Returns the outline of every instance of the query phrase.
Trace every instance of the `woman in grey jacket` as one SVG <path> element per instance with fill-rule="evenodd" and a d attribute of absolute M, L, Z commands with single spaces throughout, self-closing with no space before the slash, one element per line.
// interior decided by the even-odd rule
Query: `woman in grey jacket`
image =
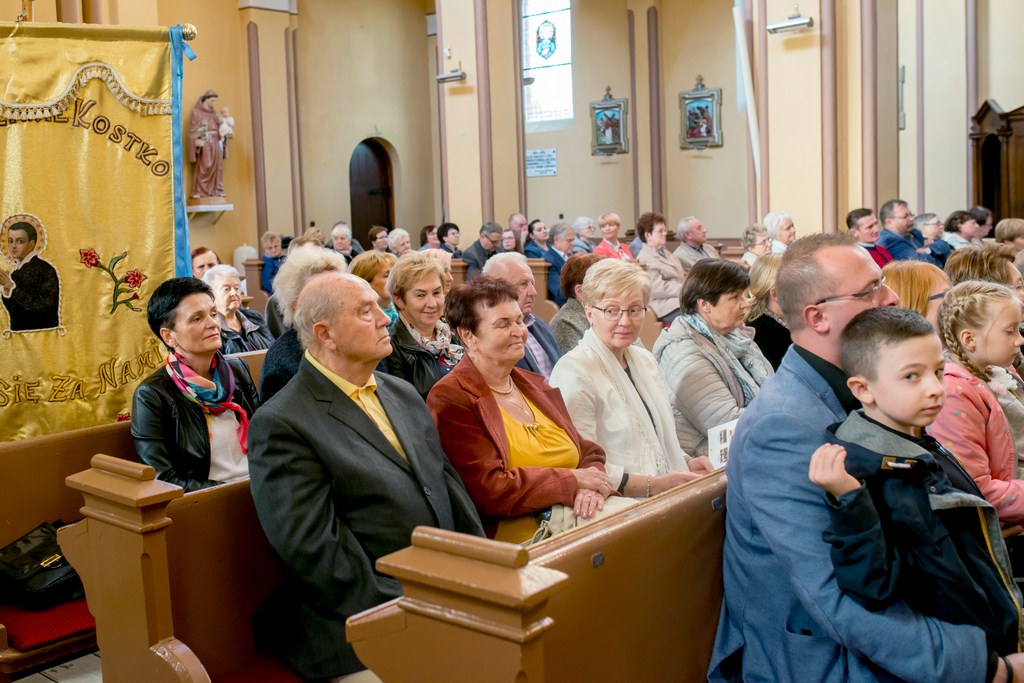
<path fill-rule="evenodd" d="M 703 260 L 693 266 L 680 294 L 681 316 L 657 338 L 653 351 L 669 390 L 679 443 L 684 450 L 697 456 L 707 455 L 707 429 L 738 418 L 756 395 L 764 381 L 775 372 L 753 340 L 752 330 L 742 326 L 748 305 L 744 295 L 749 282 L 746 272 L 736 263 L 722 260 Z"/>

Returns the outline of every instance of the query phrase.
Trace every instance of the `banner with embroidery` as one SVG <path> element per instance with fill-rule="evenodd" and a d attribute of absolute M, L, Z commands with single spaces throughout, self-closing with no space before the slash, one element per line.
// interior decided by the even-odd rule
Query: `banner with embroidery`
<path fill-rule="evenodd" d="M 0 426 L 0 440 L 12 440 L 110 422 L 127 417 L 137 381 L 161 365 L 164 351 L 147 325 L 146 307 L 150 293 L 164 279 L 188 272 L 187 222 L 182 191 L 181 126 L 181 63 L 184 47 L 181 27 L 148 29 L 66 24 L 0 24 L 0 155 Z"/>

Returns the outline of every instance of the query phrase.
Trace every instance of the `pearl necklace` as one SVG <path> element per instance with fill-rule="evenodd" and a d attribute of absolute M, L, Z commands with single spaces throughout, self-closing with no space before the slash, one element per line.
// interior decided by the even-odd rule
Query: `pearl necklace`
<path fill-rule="evenodd" d="M 492 387 L 488 384 L 488 388 L 493 392 L 502 396 L 507 396 L 511 394 L 514 389 L 514 385 L 510 375 L 508 378 L 508 386 L 507 390 L 503 390 Z"/>

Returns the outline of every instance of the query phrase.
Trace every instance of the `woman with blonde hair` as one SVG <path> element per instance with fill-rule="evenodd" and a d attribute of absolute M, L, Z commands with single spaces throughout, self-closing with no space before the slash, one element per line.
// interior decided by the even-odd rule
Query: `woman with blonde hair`
<path fill-rule="evenodd" d="M 621 224 L 621 220 L 618 214 L 610 212 L 600 216 L 598 223 L 603 238 L 600 244 L 595 247 L 593 253 L 618 260 L 633 261 L 633 257 L 630 251 L 619 241 L 618 237 Z"/>
<path fill-rule="evenodd" d="M 952 285 L 973 280 L 1006 285 L 1024 304 L 1024 279 L 1014 264 L 1014 256 L 1011 248 L 1004 244 L 971 244 L 955 250 L 948 258 L 944 270 Z"/>
<path fill-rule="evenodd" d="M 749 306 L 746 316 L 746 322 L 754 331 L 754 342 L 771 365 L 774 370 L 778 370 L 784 356 L 792 343 L 791 335 L 775 293 L 776 280 L 782 259 L 782 254 L 766 254 L 759 257 L 749 271 L 749 285 L 745 295 Z"/>
<path fill-rule="evenodd" d="M 886 284 L 897 294 L 900 306 L 914 310 L 924 316 L 937 331 L 939 329 L 938 314 L 943 298 L 950 287 L 950 280 L 942 270 L 931 264 L 920 261 L 904 260 L 896 260 L 887 264 L 881 271 Z"/>
<path fill-rule="evenodd" d="M 650 277 L 635 263 L 603 258 L 587 270 L 583 282 L 584 307 L 590 326 L 577 346 L 559 360 L 551 374 L 551 385 L 559 389 L 577 428 L 584 437 L 602 445 L 607 456 L 606 469 L 613 486 L 623 495 L 634 498 L 651 496 L 693 479 L 697 474 L 712 471 L 707 458 L 691 458 L 680 446 L 668 394 L 654 357 L 645 348 L 634 345 L 646 312 L 650 289 Z"/>
<path fill-rule="evenodd" d="M 436 382 L 449 373 L 463 356 L 463 349 L 459 340 L 442 317 L 445 299 L 444 284 L 444 272 L 439 262 L 418 252 L 410 252 L 398 260 L 392 269 L 385 287 L 398 311 L 398 319 L 389 327 L 393 350 L 386 360 L 389 374 L 410 382 L 424 399 Z"/>
<path fill-rule="evenodd" d="M 386 284 L 392 268 L 398 259 L 392 254 L 374 249 L 366 251 L 354 258 L 348 267 L 348 272 L 367 281 L 378 295 L 378 305 L 389 316 L 392 325 L 397 319 L 398 313 L 386 289 Z"/>
<path fill-rule="evenodd" d="M 1000 243 L 1009 245 L 1013 250 L 1014 254 L 1016 255 L 1024 251 L 1024 219 L 1018 218 L 1007 218 L 1000 221 L 995 228 L 995 240 Z"/>
<path fill-rule="evenodd" d="M 945 403 L 928 431 L 943 446 L 950 449 L 977 484 L 987 500 L 995 507 L 1000 520 L 1005 523 L 1024 523 L 1024 481 L 1016 478 L 1019 467 L 1019 445 L 1024 439 L 1024 406 L 1019 397 L 1024 395 L 1024 388 L 1019 377 L 1010 367 L 1024 341 L 1018 329 L 1021 317 L 1021 303 L 1006 286 L 987 282 L 969 281 L 954 286 L 946 294 L 939 312 L 940 336 L 948 358 L 944 369 Z"/>

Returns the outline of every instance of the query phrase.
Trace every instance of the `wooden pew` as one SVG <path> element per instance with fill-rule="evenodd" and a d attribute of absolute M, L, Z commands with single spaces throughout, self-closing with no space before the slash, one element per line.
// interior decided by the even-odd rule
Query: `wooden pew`
<path fill-rule="evenodd" d="M 708 666 L 722 599 L 721 556 L 724 533 L 725 474 L 720 472 L 528 549 L 427 528 L 417 529 L 410 547 L 378 560 L 378 569 L 403 581 L 404 596 L 349 619 L 347 634 L 361 660 L 385 681 L 519 680 L 524 681 L 703 680 Z"/>
<path fill-rule="evenodd" d="M 98 454 L 92 461 L 92 468 L 69 477 L 67 485 L 85 495 L 84 520 L 59 531 L 60 546 L 81 574 L 91 610 L 96 619 L 104 683 L 180 681 L 300 681 L 278 660 L 255 650 L 251 617 L 281 580 L 282 573 L 259 523 L 246 480 L 184 494 L 180 488 L 155 479 L 155 470 L 142 464 L 120 462 Z"/>
<path fill-rule="evenodd" d="M 92 454 L 102 452 L 127 460 L 136 460 L 129 422 L 120 422 L 0 444 L 0 547 L 6 546 L 44 522 L 63 521 L 69 523 L 81 519 L 80 496 L 66 487 L 65 478 L 87 467 Z M 71 654 L 95 648 L 95 634 L 91 632 L 70 637 L 51 644 L 23 652 L 16 649 L 10 643 L 7 628 L 0 622 L 0 683 L 8 683 L 14 673 L 54 662 Z"/>
<path fill-rule="evenodd" d="M 410 547 L 380 560 L 378 568 L 402 580 L 406 596 L 349 619 L 349 637 L 361 658 L 385 681 L 511 680 L 699 680 L 710 656 L 721 598 L 721 548 L 724 535 L 724 472 L 677 488 L 627 510 L 528 549 L 429 528 L 417 529 Z M 152 468 L 95 457 L 91 470 L 69 477 L 69 486 L 84 493 L 86 519 L 59 532 L 60 544 L 82 575 L 97 625 L 105 683 L 125 681 L 243 681 L 257 668 L 263 681 L 298 681 L 278 660 L 253 650 L 251 616 L 281 578 L 281 572 L 258 524 L 246 481 L 183 495 L 179 488 L 154 480 Z"/>
<path fill-rule="evenodd" d="M 268 349 L 262 349 L 256 351 L 242 352 L 230 355 L 233 357 L 238 358 L 246 362 L 256 390 L 258 391 L 261 377 L 262 366 Z"/>

